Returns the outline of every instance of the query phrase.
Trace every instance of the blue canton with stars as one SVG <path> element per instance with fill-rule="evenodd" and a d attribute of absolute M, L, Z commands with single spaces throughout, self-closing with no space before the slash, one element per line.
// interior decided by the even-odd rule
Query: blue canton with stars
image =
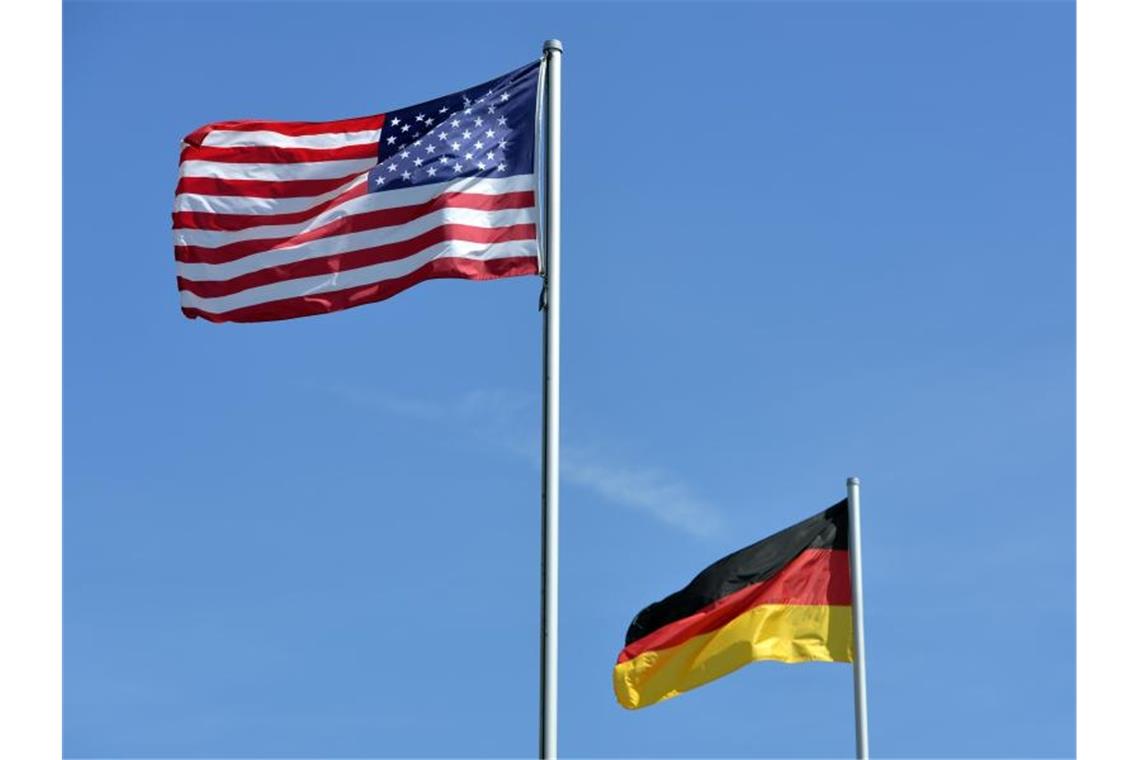
<path fill-rule="evenodd" d="M 534 173 L 535 122 L 539 61 L 508 74 L 469 89 L 410 107 L 388 112 L 381 131 L 378 165 L 369 171 L 368 188 L 372 192 L 443 182 L 462 177 L 501 177 Z"/>

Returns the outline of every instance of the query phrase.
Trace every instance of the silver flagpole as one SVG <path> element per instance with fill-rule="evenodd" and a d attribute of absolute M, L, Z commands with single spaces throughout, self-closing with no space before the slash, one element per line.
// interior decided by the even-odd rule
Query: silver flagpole
<path fill-rule="evenodd" d="M 855 660 L 853 664 L 856 723 L 856 757 L 862 760 L 869 758 L 866 698 L 866 664 L 863 617 L 861 551 L 860 508 L 860 482 L 858 477 L 848 477 L 847 482 L 847 498 L 849 514 L 849 553 L 852 589 L 852 610 L 854 634 L 854 650 Z"/>
<path fill-rule="evenodd" d="M 559 447 L 559 360 L 560 306 L 559 273 L 560 249 L 560 122 L 561 102 L 560 85 L 562 50 L 560 41 L 553 39 L 544 42 L 545 74 L 544 125 L 545 145 L 543 250 L 544 256 L 544 413 L 542 447 L 542 593 L 539 758 L 557 758 L 558 614 Z"/>

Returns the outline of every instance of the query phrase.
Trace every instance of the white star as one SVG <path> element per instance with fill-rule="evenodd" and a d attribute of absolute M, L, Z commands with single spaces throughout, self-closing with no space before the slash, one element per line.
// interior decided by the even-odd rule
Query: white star
<path fill-rule="evenodd" d="M 411 173 L 407 171 L 404 171 L 401 175 L 404 180 L 406 181 L 411 179 Z"/>
<path fill-rule="evenodd" d="M 375 183 L 377 186 L 381 186 L 384 184 L 384 180 L 382 176 L 376 176 L 375 179 Z"/>
<path fill-rule="evenodd" d="M 413 141 L 413 146 L 416 147 L 420 146 L 421 142 L 422 141 L 417 139 L 414 143 Z"/>
<path fill-rule="evenodd" d="M 506 167 L 505 163 L 500 163 L 497 167 L 498 172 L 499 171 L 505 171 Z"/>
<path fill-rule="evenodd" d="M 472 113 L 473 109 L 469 107 L 464 110 L 464 114 L 466 115 L 470 115 Z"/>
<path fill-rule="evenodd" d="M 447 133 L 441 131 L 438 136 L 441 141 L 446 141 L 447 139 Z"/>
<path fill-rule="evenodd" d="M 473 157 L 473 153 L 469 152 L 468 151 L 465 155 L 465 159 L 470 161 Z"/>
<path fill-rule="evenodd" d="M 392 136 L 387 139 L 388 144 L 393 144 L 395 143 L 397 138 L 394 136 Z"/>
<path fill-rule="evenodd" d="M 501 127 L 506 125 L 506 117 L 500 116 L 498 119 L 498 123 Z"/>
<path fill-rule="evenodd" d="M 478 127 L 482 126 L 483 122 L 482 118 L 481 117 L 477 117 L 474 122 L 474 127 Z"/>
<path fill-rule="evenodd" d="M 430 154 L 435 152 L 435 146 L 429 144 L 426 148 L 426 153 Z"/>
<path fill-rule="evenodd" d="M 488 105 L 488 113 L 492 114 L 495 113 L 495 107 L 494 105 L 490 105 L 489 107 Z"/>
<path fill-rule="evenodd" d="M 450 124 L 451 124 L 452 128 L 457 129 L 459 128 L 460 124 L 459 120 L 457 119 L 453 119 Z"/>
<path fill-rule="evenodd" d="M 391 172 L 395 172 L 397 169 L 397 165 L 393 163 L 388 166 L 388 170 Z"/>
<path fill-rule="evenodd" d="M 423 162 L 422 158 L 417 157 L 418 158 L 415 158 L 413 164 L 417 167 L 421 166 Z"/>
<path fill-rule="evenodd" d="M 485 170 L 486 166 L 483 162 L 478 162 L 477 167 L 478 165 L 479 170 Z"/>
<path fill-rule="evenodd" d="M 463 132 L 463 140 L 467 140 L 471 138 L 471 133 L 468 129 Z"/>
<path fill-rule="evenodd" d="M 457 142 L 452 142 L 451 145 L 452 149 L 456 151 L 460 150 L 460 143 L 456 141 Z"/>
<path fill-rule="evenodd" d="M 507 93 L 503 93 L 500 97 L 500 101 L 507 101 L 509 98 L 509 94 Z"/>
<path fill-rule="evenodd" d="M 462 170 L 462 166 L 458 163 L 454 163 L 456 164 L 453 164 L 453 168 L 456 173 L 460 172 Z"/>
<path fill-rule="evenodd" d="M 427 174 L 430 176 L 435 176 L 436 172 L 436 168 L 434 167 L 429 167 L 427 170 Z"/>
<path fill-rule="evenodd" d="M 406 124 L 404 124 L 401 128 L 401 133 L 405 133 L 410 130 L 410 125 Z"/>
<path fill-rule="evenodd" d="M 430 127 L 434 122 L 433 118 L 430 117 L 425 120 L 425 125 Z"/>
<path fill-rule="evenodd" d="M 449 162 L 449 158 L 445 155 L 446 156 L 441 156 L 440 159 L 441 163 L 446 164 Z"/>
<path fill-rule="evenodd" d="M 489 130 L 486 130 L 485 135 L 489 138 L 493 138 L 495 135 L 495 131 L 491 129 L 487 129 Z"/>
<path fill-rule="evenodd" d="M 393 119 L 392 124 L 394 126 L 398 126 L 400 123 L 400 119 L 397 117 Z"/>
<path fill-rule="evenodd" d="M 419 122 L 423 122 L 425 118 L 424 114 L 419 114 L 415 116 L 415 120 Z"/>
<path fill-rule="evenodd" d="M 507 141 L 505 140 L 501 140 L 500 142 L 499 140 L 499 145 L 500 149 L 505 151 L 507 147 Z"/>
<path fill-rule="evenodd" d="M 490 161 L 494 161 L 495 159 L 495 155 L 493 151 L 487 153 L 486 158 L 486 159 Z"/>
<path fill-rule="evenodd" d="M 448 109 L 445 105 L 439 110 L 439 113 L 443 114 L 447 113 Z"/>
<path fill-rule="evenodd" d="M 400 153 L 400 157 L 406 159 L 410 157 L 410 152 L 406 150 L 404 150 L 404 151 Z"/>
<path fill-rule="evenodd" d="M 480 141 L 475 142 L 475 147 L 477 150 L 481 150 L 484 146 L 484 144 Z"/>

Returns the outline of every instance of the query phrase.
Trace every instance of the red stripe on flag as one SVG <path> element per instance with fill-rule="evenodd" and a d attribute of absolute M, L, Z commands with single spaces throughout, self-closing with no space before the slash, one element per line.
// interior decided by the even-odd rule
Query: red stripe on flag
<path fill-rule="evenodd" d="M 186 136 L 183 140 L 192 145 L 200 145 L 206 136 L 213 131 L 269 131 L 288 136 L 303 136 L 333 133 L 352 132 L 380 129 L 384 122 L 385 114 L 378 114 L 369 116 L 322 122 L 291 122 L 248 120 L 221 121 L 205 125 Z"/>
<path fill-rule="evenodd" d="M 213 248 L 189 245 L 175 245 L 176 259 L 181 262 L 218 264 L 236 260 L 255 253 L 261 253 L 285 246 L 294 246 L 322 238 L 404 224 L 435 211 L 448 208 L 461 208 L 490 211 L 533 207 L 535 201 L 533 190 L 492 195 L 471 193 L 444 193 L 421 204 L 378 210 L 342 217 L 316 228 L 291 236 L 240 241 Z"/>
<path fill-rule="evenodd" d="M 212 322 L 253 322 L 279 320 L 328 313 L 386 299 L 414 285 L 432 279 L 451 278 L 483 280 L 538 274 L 537 258 L 531 257 L 510 257 L 485 261 L 456 258 L 435 259 L 416 271 L 402 277 L 324 294 L 293 298 L 253 305 L 221 313 L 212 313 L 191 307 L 183 307 L 183 313 L 190 318 L 202 318 Z"/>
<path fill-rule="evenodd" d="M 522 224 L 490 229 L 456 224 L 445 224 L 408 240 L 356 250 L 330 256 L 304 260 L 258 270 L 226 280 L 202 281 L 178 277 L 178 287 L 205 299 L 230 295 L 251 288 L 299 278 L 336 273 L 409 257 L 433 245 L 453 240 L 489 244 L 536 239 L 536 228 L 535 224 Z"/>
<path fill-rule="evenodd" d="M 274 214 L 237 214 L 184 211 L 175 211 L 172 215 L 174 229 L 190 229 L 220 231 L 237 231 L 262 226 L 290 224 L 297 224 L 317 216 L 327 210 L 350 200 L 364 196 L 368 192 L 366 184 L 362 183 L 350 188 L 341 194 L 302 211 Z"/>
<path fill-rule="evenodd" d="M 360 176 L 362 172 L 337 178 L 306 180 L 286 180 L 282 181 L 226 179 L 207 177 L 181 177 L 176 188 L 176 194 L 191 193 L 206 195 L 239 196 L 262 198 L 288 198 L 316 196 L 336 189 Z"/>
<path fill-rule="evenodd" d="M 183 149 L 180 158 L 180 162 L 193 160 L 226 163 L 273 163 L 284 164 L 372 158 L 379 158 L 379 142 L 372 142 L 332 148 L 291 148 L 272 146 L 239 146 L 229 147 L 207 146 L 188 146 Z"/>
<path fill-rule="evenodd" d="M 765 581 L 748 586 L 724 597 L 691 615 L 668 624 L 625 647 L 617 658 L 619 664 L 646 652 L 676 646 L 693 637 L 719 629 L 735 618 L 755 607 L 765 604 L 850 606 L 851 602 L 851 587 L 848 552 L 844 550 L 818 549 L 806 549 L 774 576 Z"/>

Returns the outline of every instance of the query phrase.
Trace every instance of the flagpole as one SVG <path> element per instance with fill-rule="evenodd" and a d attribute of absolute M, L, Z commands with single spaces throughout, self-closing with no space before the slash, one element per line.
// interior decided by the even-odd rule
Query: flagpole
<path fill-rule="evenodd" d="M 560 205 L 561 73 L 562 43 L 555 39 L 544 41 L 545 73 L 543 131 L 545 137 L 543 246 L 544 262 L 544 360 L 542 462 L 542 558 L 539 758 L 553 760 L 557 756 L 558 590 L 559 468 L 559 372 L 560 294 L 559 285 L 560 235 Z"/>
<path fill-rule="evenodd" d="M 856 757 L 862 760 L 869 758 L 866 699 L 866 664 L 863 617 L 860 512 L 860 482 L 858 477 L 848 477 L 847 482 L 847 498 L 849 514 L 849 555 L 852 590 L 852 611 L 854 634 L 854 651 L 855 659 L 853 664 L 856 723 Z"/>

